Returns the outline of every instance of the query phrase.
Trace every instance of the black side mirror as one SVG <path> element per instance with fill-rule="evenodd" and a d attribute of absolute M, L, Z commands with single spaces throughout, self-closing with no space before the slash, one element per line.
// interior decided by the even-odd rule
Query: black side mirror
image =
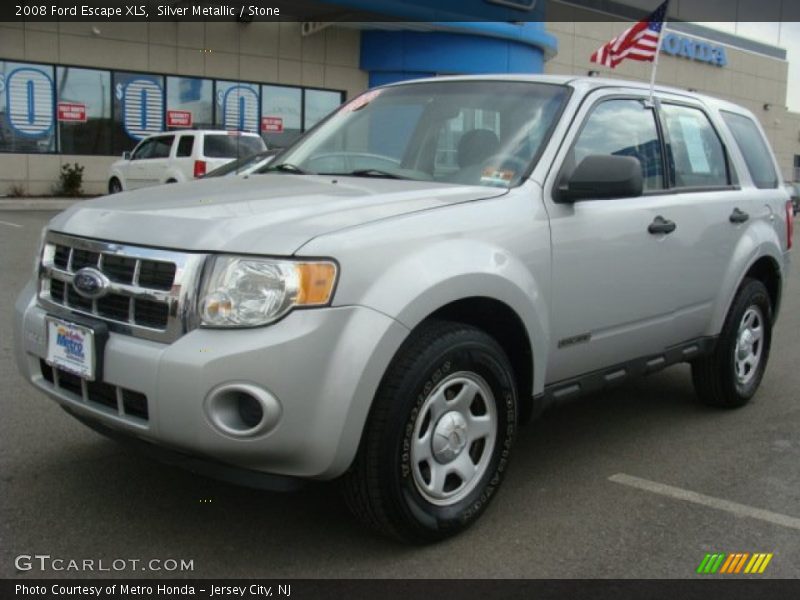
<path fill-rule="evenodd" d="M 642 167 L 638 158 L 628 156 L 606 155 L 589 155 L 582 160 L 572 173 L 560 187 L 556 195 L 555 201 L 565 203 L 583 200 L 622 198 L 639 197 L 643 191 L 643 184 Z"/>

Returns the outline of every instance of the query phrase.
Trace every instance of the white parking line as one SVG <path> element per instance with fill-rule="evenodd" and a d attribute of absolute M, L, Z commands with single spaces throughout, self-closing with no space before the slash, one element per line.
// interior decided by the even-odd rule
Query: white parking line
<path fill-rule="evenodd" d="M 785 527 L 800 530 L 800 518 L 793 517 L 702 494 L 688 490 L 620 473 L 611 476 L 607 479 L 613 482 L 680 500 L 689 502 L 732 513 L 738 516 L 757 519 Z"/>
<path fill-rule="evenodd" d="M 0 221 L 0 225 L 4 225 L 13 227 L 18 228 L 22 228 L 22 225 L 5 221 Z"/>

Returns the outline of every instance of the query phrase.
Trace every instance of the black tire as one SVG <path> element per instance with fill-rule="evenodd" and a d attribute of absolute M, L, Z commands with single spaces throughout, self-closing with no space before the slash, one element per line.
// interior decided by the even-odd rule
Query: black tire
<path fill-rule="evenodd" d="M 507 466 L 517 427 L 517 394 L 512 367 L 503 350 L 493 338 L 480 330 L 464 324 L 432 320 L 421 325 L 401 347 L 385 374 L 375 398 L 354 464 L 343 478 L 343 492 L 350 509 L 363 523 L 379 532 L 407 542 L 418 543 L 438 541 L 463 531 L 478 519 L 499 487 Z M 493 411 L 490 417 L 496 421 L 493 446 L 483 446 L 479 459 L 472 458 L 476 442 L 472 441 L 469 449 L 460 442 L 472 461 L 482 465 L 468 485 L 462 482 L 464 497 L 444 505 L 431 503 L 420 491 L 413 468 L 411 444 L 415 434 L 415 423 L 424 423 L 427 417 L 418 418 L 425 402 L 440 388 L 443 398 L 464 374 L 485 384 Z M 472 407 L 484 394 L 479 394 L 463 404 Z M 431 440 L 436 436 L 431 422 Z"/>
<path fill-rule="evenodd" d="M 108 188 L 109 194 L 114 194 L 119 193 L 123 191 L 121 183 L 118 178 L 112 177 L 109 181 Z"/>
<path fill-rule="evenodd" d="M 171 178 L 166 181 L 165 184 L 172 184 L 177 183 L 177 180 Z"/>
<path fill-rule="evenodd" d="M 756 392 L 763 377 L 768 360 L 771 342 L 772 308 L 768 291 L 761 281 L 748 278 L 744 280 L 738 291 L 730 308 L 721 333 L 712 354 L 692 362 L 692 377 L 697 396 L 702 403 L 712 406 L 726 408 L 736 408 L 746 405 Z M 760 341 L 762 345 L 758 362 L 744 383 L 738 378 L 735 365 L 737 342 L 743 318 L 752 309 L 759 311 L 762 317 L 763 334 Z"/>

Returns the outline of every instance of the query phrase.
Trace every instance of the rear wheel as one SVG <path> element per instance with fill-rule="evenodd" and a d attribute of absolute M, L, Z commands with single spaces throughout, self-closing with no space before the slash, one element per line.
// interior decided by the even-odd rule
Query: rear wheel
<path fill-rule="evenodd" d="M 752 398 L 761 382 L 767 364 L 771 341 L 772 308 L 769 294 L 762 282 L 752 279 L 746 279 L 740 288 L 730 309 L 713 354 L 693 362 L 692 367 L 693 382 L 699 398 L 702 402 L 714 406 L 733 408 L 743 406 Z"/>
<path fill-rule="evenodd" d="M 421 326 L 411 337 L 392 362 L 377 393 L 356 461 L 343 480 L 344 495 L 353 513 L 372 528 L 402 540 L 416 542 L 436 541 L 458 533 L 473 523 L 481 514 L 500 485 L 509 457 L 517 423 L 517 401 L 512 369 L 507 357 L 495 340 L 480 330 L 458 323 L 432 321 Z"/>
<path fill-rule="evenodd" d="M 113 177 L 109 180 L 108 189 L 109 193 L 112 194 L 118 193 L 122 191 L 122 187 L 121 183 L 117 177 Z"/>

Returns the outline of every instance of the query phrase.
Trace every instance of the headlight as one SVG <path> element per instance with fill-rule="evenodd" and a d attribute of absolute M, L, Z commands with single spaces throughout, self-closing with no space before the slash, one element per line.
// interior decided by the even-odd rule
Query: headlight
<path fill-rule="evenodd" d="M 328 304 L 332 296 L 337 274 L 337 267 L 332 261 L 301 261 L 265 259 L 231 256 L 217 256 L 209 259 L 211 263 L 204 278 L 199 297 L 199 309 L 200 325 L 207 327 L 250 327 L 264 325 L 277 320 L 295 307 L 322 306 Z"/>

